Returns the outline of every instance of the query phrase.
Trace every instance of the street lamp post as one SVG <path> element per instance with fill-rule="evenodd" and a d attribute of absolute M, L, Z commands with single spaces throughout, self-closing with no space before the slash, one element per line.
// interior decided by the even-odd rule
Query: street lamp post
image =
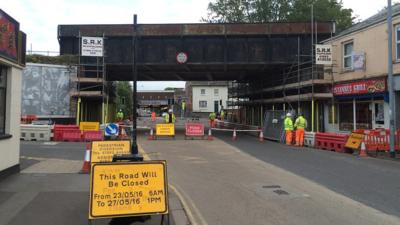
<path fill-rule="evenodd" d="M 390 136 L 389 140 L 390 146 L 390 156 L 394 158 L 396 153 L 395 152 L 395 148 L 394 144 L 395 140 L 395 122 L 394 118 L 395 110 L 395 99 L 393 87 L 393 66 L 392 61 L 393 57 L 392 48 L 392 7 L 391 0 L 388 0 L 387 14 L 387 18 L 388 40 L 388 81 L 389 103 L 389 120 Z"/>
<path fill-rule="evenodd" d="M 133 102 L 132 107 L 132 128 L 131 137 L 132 141 L 131 146 L 131 154 L 136 155 L 138 154 L 137 137 L 137 84 L 137 64 L 136 66 L 137 58 L 137 53 L 136 49 L 137 45 L 137 16 L 138 15 L 134 14 L 133 21 L 133 30 L 132 35 L 133 35 L 132 39 L 133 43 L 132 44 L 133 49 L 132 50 L 132 56 L 133 62 L 132 66 L 133 82 L 133 91 L 132 98 Z"/>

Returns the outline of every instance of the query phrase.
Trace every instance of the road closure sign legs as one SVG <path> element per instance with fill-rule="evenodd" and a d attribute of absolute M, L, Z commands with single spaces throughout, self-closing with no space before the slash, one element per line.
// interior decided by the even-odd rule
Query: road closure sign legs
<path fill-rule="evenodd" d="M 90 188 L 89 219 L 135 216 L 158 214 L 168 214 L 168 197 L 166 169 L 166 161 L 147 161 L 145 162 L 97 163 L 92 165 Z"/>

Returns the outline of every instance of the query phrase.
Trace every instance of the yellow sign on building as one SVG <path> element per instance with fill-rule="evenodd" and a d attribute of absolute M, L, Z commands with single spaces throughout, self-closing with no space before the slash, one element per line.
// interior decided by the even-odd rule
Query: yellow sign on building
<path fill-rule="evenodd" d="M 168 124 L 156 124 L 156 135 L 159 136 L 174 136 L 175 134 L 175 129 L 174 124 L 170 123 Z"/>
<path fill-rule="evenodd" d="M 147 161 L 145 162 L 131 162 L 109 163 L 98 163 L 92 165 L 90 185 L 89 219 L 116 217 L 135 216 L 157 214 L 168 214 L 168 197 L 166 167 L 166 161 Z"/>
<path fill-rule="evenodd" d="M 348 139 L 345 145 L 345 147 L 352 149 L 358 149 L 360 147 L 361 143 L 364 138 L 364 134 L 352 133 Z"/>
<path fill-rule="evenodd" d="M 103 162 L 112 162 L 112 159 L 115 154 L 129 154 L 130 152 L 130 141 L 128 140 L 123 140 L 119 141 L 93 141 L 92 143 L 91 156 L 91 161 L 92 163 Z"/>
<path fill-rule="evenodd" d="M 79 127 L 81 131 L 99 131 L 100 127 L 100 126 L 99 122 L 80 122 Z"/>

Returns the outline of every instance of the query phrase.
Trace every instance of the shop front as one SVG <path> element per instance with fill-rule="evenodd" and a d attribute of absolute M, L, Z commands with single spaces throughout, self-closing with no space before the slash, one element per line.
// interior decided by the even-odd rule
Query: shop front
<path fill-rule="evenodd" d="M 349 132 L 358 129 L 366 129 L 389 128 L 389 102 L 386 78 L 378 78 L 380 79 L 375 79 L 346 83 L 339 83 L 334 85 L 333 90 L 334 100 L 335 104 L 334 107 L 328 106 L 329 113 L 329 117 L 327 122 L 331 127 L 330 131 Z"/>
<path fill-rule="evenodd" d="M 26 38 L 25 34 L 19 31 L 19 23 L 3 11 L 0 9 L 0 39 L 0 148 L 1 152 L 0 161 L 0 179 L 8 175 L 19 171 L 20 145 L 20 129 L 21 95 L 21 80 L 25 57 L 25 42 Z"/>

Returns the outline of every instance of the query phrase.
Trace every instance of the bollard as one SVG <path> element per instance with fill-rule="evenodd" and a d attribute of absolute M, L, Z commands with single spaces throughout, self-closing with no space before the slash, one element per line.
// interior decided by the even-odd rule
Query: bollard
<path fill-rule="evenodd" d="M 91 143 L 87 143 L 89 144 L 86 144 L 86 149 L 84 161 L 81 171 L 79 173 L 83 174 L 87 174 L 90 173 L 91 165 Z"/>
<path fill-rule="evenodd" d="M 260 130 L 259 140 L 260 142 L 264 142 L 264 137 L 263 132 L 264 131 Z"/>
<path fill-rule="evenodd" d="M 234 128 L 233 133 L 232 140 L 235 141 L 237 140 L 236 128 Z"/>
<path fill-rule="evenodd" d="M 361 143 L 361 147 L 359 156 L 362 157 L 367 157 L 366 147 L 364 141 Z"/>
<path fill-rule="evenodd" d="M 148 135 L 148 140 L 154 140 L 154 136 L 153 129 L 151 126 L 149 137 Z"/>
<path fill-rule="evenodd" d="M 213 140 L 212 132 L 211 131 L 211 127 L 208 131 L 208 140 L 211 140 L 209 141 Z"/>

